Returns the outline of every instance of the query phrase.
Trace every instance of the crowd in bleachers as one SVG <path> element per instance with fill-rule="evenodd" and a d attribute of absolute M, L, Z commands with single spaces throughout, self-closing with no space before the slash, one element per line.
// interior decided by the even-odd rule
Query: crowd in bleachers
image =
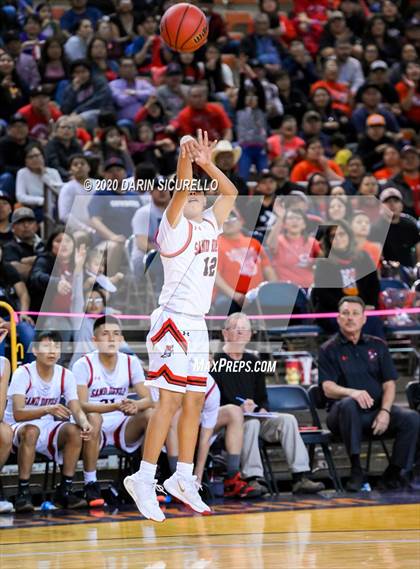
<path fill-rule="evenodd" d="M 156 188 L 158 182 L 175 174 L 179 137 L 206 129 L 211 140 L 218 140 L 212 158 L 239 190 L 236 208 L 222 230 L 213 312 L 220 314 L 236 313 L 252 301 L 248 293 L 266 281 L 292 282 L 305 292 L 310 310 L 334 313 L 342 296 L 359 295 L 369 308 L 418 305 L 420 249 L 419 223 L 420 211 L 420 6 L 408 0 L 294 0 L 286 13 L 278 0 L 248 2 L 249 13 L 209 0 L 198 3 L 208 17 L 209 41 L 195 53 L 174 53 L 159 37 L 159 18 L 174 0 L 73 0 L 63 9 L 47 2 L 5 0 L 0 3 L 0 299 L 22 312 L 16 329 L 28 364 L 35 358 L 28 349 L 34 337 L 36 314 L 40 311 L 71 313 L 112 311 L 111 305 L 125 312 L 140 313 L 145 306 L 126 303 L 127 275 L 142 280 L 145 260 L 156 247 L 157 228 L 171 195 Z M 76 340 L 75 358 L 92 349 L 92 325 L 76 332 L 73 318 L 44 318 L 41 329 L 59 328 L 63 341 Z M 405 298 L 395 297 L 380 284 L 384 275 L 402 283 Z M 371 317 L 364 330 L 385 338 L 384 321 Z M 318 324 L 328 333 L 337 331 L 336 321 L 322 318 Z M 158 265 L 152 281 L 158 293 L 161 280 Z M 6 313 L 1 312 L 0 327 L 10 329 Z M 156 189 L 137 191 L 149 180 Z M 2 334 L 0 352 L 4 356 L 7 339 Z"/>

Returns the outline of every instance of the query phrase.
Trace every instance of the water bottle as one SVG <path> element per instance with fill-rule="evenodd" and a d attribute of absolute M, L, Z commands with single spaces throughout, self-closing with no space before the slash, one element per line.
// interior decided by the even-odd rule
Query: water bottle
<path fill-rule="evenodd" d="M 370 484 L 367 482 L 362 485 L 361 490 L 363 492 L 370 492 L 372 491 L 371 488 Z"/>

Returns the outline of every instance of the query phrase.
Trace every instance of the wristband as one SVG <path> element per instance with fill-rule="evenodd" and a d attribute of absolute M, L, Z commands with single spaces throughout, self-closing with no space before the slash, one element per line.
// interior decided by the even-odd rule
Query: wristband
<path fill-rule="evenodd" d="M 380 411 L 384 411 L 388 413 L 390 415 L 391 415 L 390 411 L 388 409 L 382 408 L 381 407 Z"/>

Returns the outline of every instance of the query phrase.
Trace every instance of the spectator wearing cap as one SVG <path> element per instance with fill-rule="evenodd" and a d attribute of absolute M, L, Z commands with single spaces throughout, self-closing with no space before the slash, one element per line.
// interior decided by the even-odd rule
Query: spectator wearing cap
<path fill-rule="evenodd" d="M 89 43 L 93 36 L 94 31 L 90 20 L 86 18 L 83 18 L 76 23 L 73 33 L 66 42 L 64 46 L 64 51 L 67 59 L 70 63 L 87 57 L 87 52 Z"/>
<path fill-rule="evenodd" d="M 86 191 L 85 186 L 85 182 L 89 179 L 90 167 L 89 161 L 85 155 L 79 153 L 71 156 L 68 162 L 70 176 L 70 180 L 63 185 L 59 193 L 58 206 L 58 215 L 60 222 L 66 225 L 67 230 L 76 235 L 77 231 L 85 234 L 94 233 L 94 231 L 90 226 L 89 221 L 88 204 L 93 194 Z M 95 187 L 95 181 L 91 180 L 92 189 Z M 77 196 L 82 196 L 77 199 L 76 204 L 74 203 Z"/>
<path fill-rule="evenodd" d="M 12 240 L 3 247 L 3 255 L 5 262 L 10 263 L 19 274 L 23 282 L 26 281 L 30 273 L 37 254 L 45 250 L 45 246 L 41 238 L 37 235 L 38 225 L 33 210 L 26 207 L 22 207 L 15 210 L 12 215 L 11 222 L 13 236 Z"/>
<path fill-rule="evenodd" d="M 336 44 L 337 41 L 343 38 L 347 40 L 352 37 L 351 32 L 347 26 L 346 19 L 343 12 L 339 10 L 336 10 L 331 12 L 323 33 L 320 39 L 319 50 L 324 57 L 328 57 L 332 55 L 332 49 Z"/>
<path fill-rule="evenodd" d="M 370 64 L 369 82 L 377 86 L 381 93 L 383 104 L 387 106 L 394 114 L 398 116 L 401 114 L 401 110 L 398 104 L 399 102 L 398 94 L 394 86 L 389 82 L 389 68 L 387 63 L 382 60 L 375 60 Z"/>
<path fill-rule="evenodd" d="M 182 70 L 178 63 L 173 62 L 167 65 L 163 78 L 163 84 L 157 88 L 157 98 L 165 110 L 167 115 L 170 119 L 174 118 L 184 107 L 188 96 L 188 87 L 182 84 Z"/>
<path fill-rule="evenodd" d="M 406 145 L 401 151 L 401 172 L 396 175 L 390 180 L 390 184 L 400 190 L 403 197 L 405 208 L 405 212 L 420 217 L 420 162 L 419 151 L 414 146 Z"/>
<path fill-rule="evenodd" d="M 409 267 L 413 267 L 416 262 L 420 262 L 420 240 L 419 231 L 415 219 L 408 215 L 403 213 L 403 202 L 401 192 L 395 188 L 387 188 L 382 191 L 379 198 L 382 204 L 382 213 L 381 218 L 372 228 L 370 239 L 373 241 L 383 242 L 383 247 L 382 256 L 387 261 L 398 261 L 402 266 Z"/>
<path fill-rule="evenodd" d="M 242 151 L 239 146 L 232 146 L 231 142 L 226 140 L 219 140 L 212 152 L 212 160 L 221 171 L 230 179 L 237 189 L 240 195 L 243 196 L 248 195 L 248 188 L 245 182 L 236 171 L 236 167 L 240 159 Z"/>
<path fill-rule="evenodd" d="M 169 190 L 162 191 L 161 189 L 155 186 L 151 193 L 151 201 L 137 210 L 134 215 L 131 222 L 132 230 L 135 240 L 132 255 L 132 259 L 136 276 L 140 279 L 144 273 L 144 265 L 143 261 L 145 253 L 158 248 L 156 239 L 159 228 L 164 212 L 170 201 L 171 197 Z"/>
<path fill-rule="evenodd" d="M 56 169 L 45 166 L 45 160 L 43 152 L 37 144 L 30 144 L 25 149 L 25 167 L 18 171 L 16 181 L 16 197 L 17 201 L 24 205 L 34 209 L 37 221 L 40 222 L 43 218 L 43 209 L 45 194 L 45 189 L 49 188 L 58 193 L 63 183 L 59 173 Z"/>
<path fill-rule="evenodd" d="M 395 145 L 390 144 L 384 149 L 383 156 L 383 162 L 382 167 L 374 171 L 374 176 L 379 180 L 383 180 L 387 181 L 399 174 L 401 170 L 400 161 L 400 153 L 398 149 Z"/>
<path fill-rule="evenodd" d="M 272 264 L 277 276 L 277 280 L 285 282 L 292 282 L 300 287 L 308 289 L 313 285 L 313 269 L 316 257 L 320 256 L 321 249 L 318 241 L 309 235 L 309 221 L 304 211 L 293 207 L 287 207 L 289 200 L 281 200 L 277 199 L 274 206 L 273 210 L 276 215 L 276 221 L 272 226 L 266 243 L 272 255 Z"/>
<path fill-rule="evenodd" d="M 102 12 L 93 6 L 87 6 L 87 0 L 70 0 L 71 8 L 64 13 L 60 20 L 60 24 L 62 29 L 70 34 L 75 29 L 75 25 L 81 20 L 86 19 L 90 21 L 92 26 L 96 26 L 97 22 L 102 18 Z"/>
<path fill-rule="evenodd" d="M 368 171 L 374 170 L 380 163 L 382 159 L 382 155 L 387 145 L 391 144 L 393 140 L 390 136 L 386 134 L 386 122 L 384 116 L 380 114 L 371 114 L 366 121 L 366 133 L 360 140 L 357 149 L 357 154 L 363 158 L 364 165 Z"/>
<path fill-rule="evenodd" d="M 268 15 L 264 13 L 258 13 L 254 18 L 254 32 L 243 39 L 240 46 L 240 52 L 245 53 L 249 59 L 256 59 L 259 63 L 263 65 L 271 72 L 278 71 L 282 63 L 282 49 L 280 43 L 269 33 L 270 23 Z"/>
<path fill-rule="evenodd" d="M 84 119 L 88 128 L 92 129 L 96 126 L 99 113 L 103 111 L 110 111 L 114 110 L 112 94 L 105 79 L 96 76 L 92 76 L 91 68 L 88 62 L 82 60 L 73 62 L 70 72 L 72 79 L 70 84 L 66 87 L 63 93 L 61 109 L 64 114 L 77 113 Z"/>
<path fill-rule="evenodd" d="M 208 102 L 208 96 L 206 87 L 199 85 L 195 85 L 190 88 L 188 99 L 188 105 L 171 121 L 170 126 L 172 131 L 177 131 L 180 136 L 189 134 L 195 136 L 198 129 L 207 131 L 210 140 L 218 140 L 223 139 L 228 140 L 232 140 L 232 123 L 225 111 L 219 104 Z"/>
<path fill-rule="evenodd" d="M 73 121 L 67 116 L 61 116 L 54 125 L 53 134 L 48 143 L 45 149 L 46 163 L 48 167 L 57 169 L 63 181 L 68 181 L 69 177 L 69 160 L 72 155 L 82 153 L 82 148 L 76 136 L 76 130 Z"/>
<path fill-rule="evenodd" d="M 322 131 L 323 125 L 322 118 L 319 112 L 313 110 L 309 110 L 303 115 L 301 131 L 297 134 L 307 143 L 313 138 L 317 138 L 320 140 L 326 154 L 330 156 L 331 150 L 331 137 Z"/>
<path fill-rule="evenodd" d="M 124 57 L 120 59 L 119 78 L 110 82 L 109 86 L 111 90 L 113 100 L 117 113 L 118 120 L 127 120 L 133 122 L 136 115 L 151 95 L 152 96 L 156 94 L 156 90 L 150 82 L 137 76 L 137 72 L 135 64 L 132 58 L 128 57 Z"/>
<path fill-rule="evenodd" d="M 14 62 L 16 72 L 21 82 L 28 88 L 35 87 L 41 83 L 40 74 L 35 60 L 32 56 L 22 52 L 22 42 L 21 44 L 19 33 L 15 31 L 8 31 L 3 36 L 3 43 Z"/>
<path fill-rule="evenodd" d="M 141 204 L 138 193 L 134 191 L 124 191 L 123 182 L 126 177 L 125 163 L 120 159 L 115 157 L 108 160 L 104 166 L 103 176 L 107 180 L 117 183 L 118 189 L 98 191 L 93 194 L 88 206 L 88 212 L 91 219 L 89 224 L 97 231 L 94 240 L 96 245 L 100 242 L 107 242 L 108 252 L 107 262 L 109 274 L 113 275 L 119 271 L 122 253 L 125 241 L 131 234 L 131 221 Z"/>
<path fill-rule="evenodd" d="M 57 105 L 52 102 L 51 101 L 49 93 L 43 85 L 39 85 L 30 90 L 30 103 L 19 109 L 18 113 L 20 114 L 26 119 L 30 134 L 34 127 L 40 124 L 49 126 L 51 123 L 55 123 L 62 114 Z"/>
<path fill-rule="evenodd" d="M 291 173 L 291 182 L 307 182 L 311 175 L 315 173 L 323 173 L 329 181 L 335 180 L 338 181 L 343 181 L 344 177 L 340 167 L 332 160 L 326 158 L 323 147 L 319 138 L 313 138 L 307 143 L 305 159 L 294 166 Z"/>
<path fill-rule="evenodd" d="M 417 61 L 406 62 L 403 68 L 405 70 L 401 81 L 397 83 L 396 87 L 399 97 L 400 104 L 405 118 L 410 126 L 418 131 L 420 124 L 420 63 Z"/>
<path fill-rule="evenodd" d="M 378 86 L 370 82 L 366 82 L 358 91 L 356 99 L 361 101 L 361 105 L 352 113 L 351 122 L 358 135 L 360 136 L 364 133 L 368 116 L 372 114 L 380 114 L 385 118 L 386 126 L 386 130 L 394 133 L 398 133 L 400 128 L 395 116 L 382 105 L 382 95 Z"/>
<path fill-rule="evenodd" d="M 0 246 L 8 242 L 13 239 L 13 234 L 11 230 L 10 220 L 10 216 L 12 211 L 12 205 L 10 197 L 6 192 L 0 191 Z"/>
<path fill-rule="evenodd" d="M 276 196 L 276 181 L 273 175 L 268 171 L 260 173 L 255 190 L 255 196 L 249 200 L 244 209 L 244 218 L 247 229 L 252 232 L 252 236 L 262 242 L 267 231 L 275 220 L 275 216 L 273 212 L 273 208 Z"/>
<path fill-rule="evenodd" d="M 4 52 L 0 54 L 0 118 L 8 122 L 9 117 L 18 110 L 21 106 L 27 102 L 27 87 L 21 79 L 18 74 L 15 67 L 15 62 L 10 54 Z"/>
<path fill-rule="evenodd" d="M 338 80 L 339 67 L 335 59 L 330 58 L 325 62 L 323 72 L 323 79 L 312 84 L 311 89 L 312 94 L 317 88 L 322 87 L 326 88 L 330 94 L 332 101 L 332 108 L 341 111 L 348 116 L 350 116 L 352 107 L 352 96 L 348 85 L 344 83 L 340 83 Z"/>
<path fill-rule="evenodd" d="M 24 149 L 31 140 L 28 136 L 28 128 L 27 123 L 22 115 L 16 114 L 9 118 L 9 123 L 7 129 L 7 134 L 0 139 L 0 190 L 6 193 L 13 199 L 15 194 L 15 178 L 18 170 L 25 166 Z"/>
<path fill-rule="evenodd" d="M 223 225 L 223 232 L 218 241 L 219 254 L 218 261 L 218 268 L 216 278 L 216 288 L 215 309 L 217 313 L 226 315 L 241 311 L 248 291 L 257 287 L 264 281 L 273 281 L 277 279 L 266 252 L 258 239 L 243 234 L 243 220 L 238 212 L 232 212 Z"/>
<path fill-rule="evenodd" d="M 354 96 L 364 82 L 365 79 L 362 67 L 360 61 L 351 55 L 352 51 L 352 44 L 349 39 L 344 37 L 345 38 L 338 39 L 335 43 L 335 53 L 338 66 L 338 75 L 337 79 L 339 83 L 343 83 L 348 85 L 352 94 Z"/>

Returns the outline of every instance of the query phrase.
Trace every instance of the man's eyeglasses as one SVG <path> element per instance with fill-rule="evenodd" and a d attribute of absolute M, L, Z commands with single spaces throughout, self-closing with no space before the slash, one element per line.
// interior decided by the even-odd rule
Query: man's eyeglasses
<path fill-rule="evenodd" d="M 87 301 L 88 303 L 98 305 L 103 303 L 103 300 L 100 298 L 88 298 Z"/>

